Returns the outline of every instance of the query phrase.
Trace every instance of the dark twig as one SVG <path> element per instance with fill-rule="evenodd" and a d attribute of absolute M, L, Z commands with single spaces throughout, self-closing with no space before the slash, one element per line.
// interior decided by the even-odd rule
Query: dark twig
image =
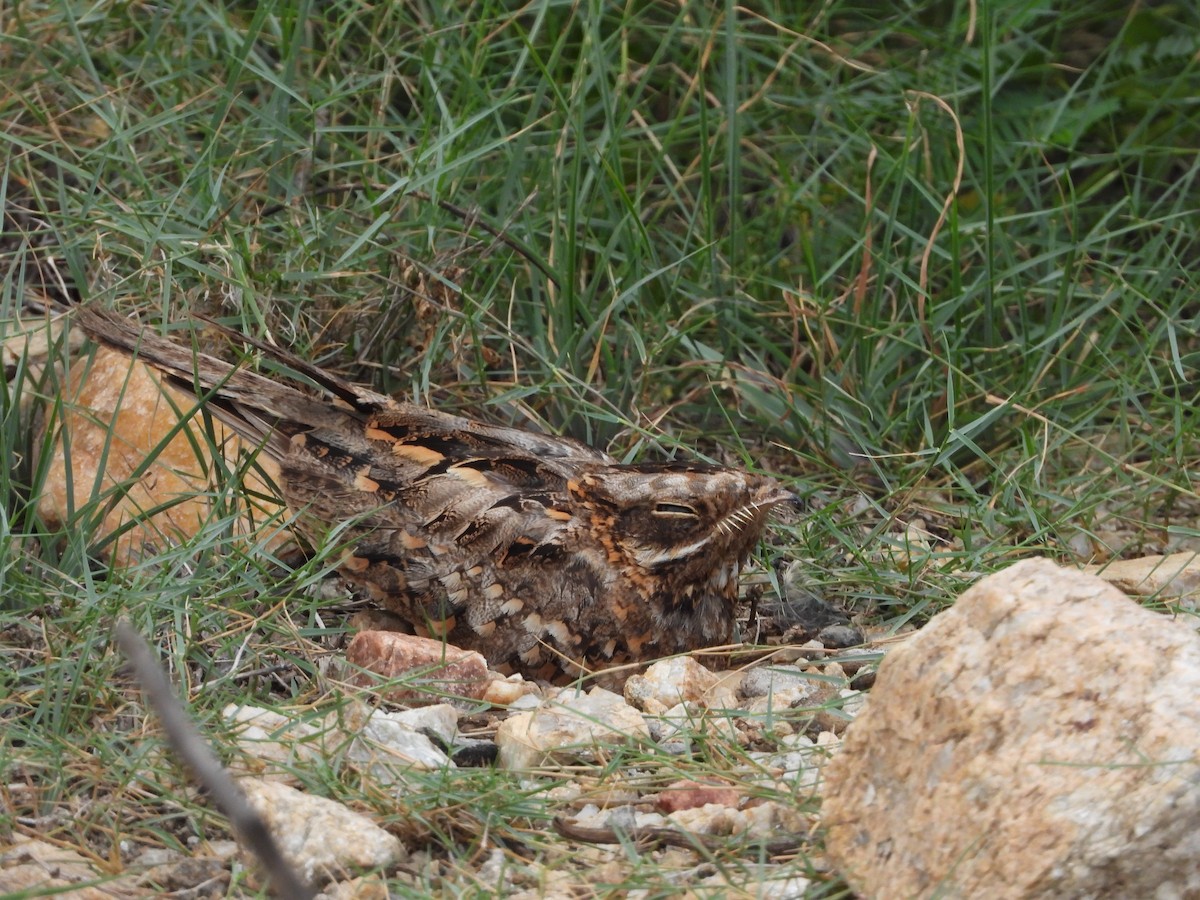
<path fill-rule="evenodd" d="M 216 804 L 264 867 L 275 893 L 280 897 L 307 899 L 315 897 L 315 891 L 299 877 L 278 846 L 261 816 L 255 811 L 190 719 L 185 709 L 175 696 L 167 676 L 150 647 L 127 620 L 121 619 L 116 626 L 116 639 L 129 660 L 147 701 L 157 714 L 170 745 L 191 771 L 196 780 L 208 790 Z"/>
<path fill-rule="evenodd" d="M 672 828 L 646 826 L 620 830 L 609 827 L 600 828 L 581 826 L 557 815 L 553 820 L 553 827 L 560 836 L 581 842 L 614 844 L 628 841 L 641 846 L 673 846 L 695 851 L 720 852 L 755 850 L 764 850 L 768 856 L 774 856 L 795 853 L 809 840 L 808 835 L 800 834 L 772 841 L 737 843 L 718 836 L 687 832 Z"/>

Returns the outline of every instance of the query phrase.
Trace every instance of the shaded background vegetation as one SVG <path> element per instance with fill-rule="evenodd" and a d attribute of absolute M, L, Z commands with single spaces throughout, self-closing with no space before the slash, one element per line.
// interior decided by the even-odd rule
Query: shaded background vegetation
<path fill-rule="evenodd" d="M 981 19 L 966 4 L 929 4 L 881 16 L 851 3 L 773 5 L 542 3 L 517 10 L 489 3 L 183 5 L 163 16 L 136 2 L 87 7 L 20 5 L 6 17 L 6 275 L 14 288 L 39 278 L 73 296 L 139 303 L 167 316 L 197 305 L 232 316 L 395 390 L 420 394 L 472 381 L 471 401 L 522 396 L 554 425 L 603 441 L 628 424 L 692 441 L 715 430 L 769 435 L 808 456 L 844 468 L 856 454 L 906 453 L 941 474 L 1004 449 L 1037 420 L 988 404 L 988 392 L 1036 410 L 1050 404 L 1059 430 L 1099 423 L 1132 430 L 1161 411 L 1142 406 L 1186 390 L 1196 328 L 1196 12 L 1184 3 L 1060 11 L 1031 3 L 1003 4 Z M 52 280 L 35 270 L 47 254 L 63 261 Z M 484 232 L 480 222 L 498 227 L 520 251 Z"/>

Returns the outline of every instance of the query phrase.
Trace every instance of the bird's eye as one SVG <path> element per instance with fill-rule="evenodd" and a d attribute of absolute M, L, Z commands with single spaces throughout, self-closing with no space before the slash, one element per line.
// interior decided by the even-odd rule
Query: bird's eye
<path fill-rule="evenodd" d="M 665 502 L 660 502 L 655 505 L 654 510 L 654 514 L 663 516 L 686 517 L 695 517 L 697 514 L 693 508 L 684 504 Z"/>

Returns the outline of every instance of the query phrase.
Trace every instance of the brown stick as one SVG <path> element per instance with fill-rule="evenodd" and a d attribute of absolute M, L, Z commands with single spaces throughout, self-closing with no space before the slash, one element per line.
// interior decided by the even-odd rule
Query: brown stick
<path fill-rule="evenodd" d="M 255 811 L 190 719 L 184 707 L 176 697 L 166 674 L 150 647 L 127 620 L 121 618 L 116 625 L 116 639 L 130 663 L 147 701 L 157 714 L 171 747 L 187 766 L 197 781 L 209 791 L 215 803 L 261 863 L 276 894 L 281 897 L 311 900 L 316 892 L 300 878 L 275 841 L 262 817 Z"/>

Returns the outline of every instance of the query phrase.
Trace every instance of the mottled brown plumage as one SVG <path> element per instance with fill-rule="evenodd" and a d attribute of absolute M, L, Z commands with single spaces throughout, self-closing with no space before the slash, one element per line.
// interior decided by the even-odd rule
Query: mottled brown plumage
<path fill-rule="evenodd" d="M 278 461 L 283 498 L 318 539 L 336 526 L 345 549 L 341 571 L 420 632 L 482 652 L 495 667 L 546 677 L 569 675 L 730 642 L 739 574 L 774 508 L 795 498 L 770 477 L 704 464 L 619 464 L 609 455 L 573 440 L 494 426 L 404 403 L 345 382 L 278 349 L 230 332 L 281 361 L 335 398 L 332 402 L 170 342 L 113 313 L 86 306 L 78 310 L 78 322 L 92 338 L 135 355 L 178 386 L 202 396 L 209 411 Z"/>

